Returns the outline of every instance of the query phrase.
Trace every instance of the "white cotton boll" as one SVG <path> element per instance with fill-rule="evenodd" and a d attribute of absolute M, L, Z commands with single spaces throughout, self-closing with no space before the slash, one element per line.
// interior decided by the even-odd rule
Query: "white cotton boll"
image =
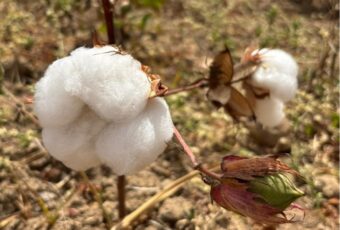
<path fill-rule="evenodd" d="M 43 142 L 51 155 L 62 162 L 67 166 L 75 170 L 85 170 L 100 164 L 100 162 L 95 152 L 95 139 L 99 132 L 105 127 L 106 123 L 99 118 L 94 112 L 88 109 L 85 109 L 80 117 L 73 123 L 69 125 L 56 128 L 44 128 L 42 132 Z"/>
<path fill-rule="evenodd" d="M 283 102 L 278 99 L 274 97 L 267 97 L 263 99 L 256 100 L 256 102 L 254 110 L 256 116 L 256 120 L 260 123 L 267 127 L 274 127 L 280 124 L 284 117 L 285 117 L 284 110 L 284 106 Z"/>
<path fill-rule="evenodd" d="M 273 68 L 277 69 L 278 72 L 283 73 L 296 78 L 296 77 L 298 73 L 298 66 L 296 62 L 292 56 L 286 52 L 282 50 L 278 49 L 264 49 L 265 51 L 264 52 L 260 52 L 260 58 L 263 63 L 269 67 L 273 67 Z"/>
<path fill-rule="evenodd" d="M 295 96 L 297 89 L 297 80 L 298 68 L 297 64 L 291 55 L 281 50 L 275 49 L 271 50 L 267 49 L 263 49 L 259 51 L 261 63 L 260 65 L 252 76 L 250 82 L 252 85 L 270 90 L 271 95 L 276 97 L 285 102 L 291 100 Z"/>
<path fill-rule="evenodd" d="M 290 76 L 286 74 L 278 72 L 275 68 L 268 68 L 264 66 L 260 66 L 253 75 L 251 79 L 251 84 L 257 87 L 265 88 L 270 90 L 270 94 L 278 98 L 284 102 L 291 100 L 295 96 L 297 89 L 297 79 Z"/>
<path fill-rule="evenodd" d="M 65 79 L 72 78 L 77 74 L 69 57 L 65 57 L 56 61 L 52 64 L 49 67 L 45 73 L 43 79 L 42 77 L 36 85 L 36 91 L 34 101 L 34 108 L 35 112 L 38 117 L 40 124 L 44 127 L 55 127 L 68 124 L 74 120 L 80 113 L 84 105 L 82 101 L 76 97 L 71 95 L 65 91 Z"/>
<path fill-rule="evenodd" d="M 80 79 L 69 79 L 66 84 L 66 90 L 78 96 L 101 117 L 109 121 L 113 121 L 118 122 L 135 117 L 143 110 L 147 102 L 150 91 L 150 83 L 146 75 L 141 69 L 141 63 L 136 60 L 130 55 L 116 53 L 117 49 L 109 46 L 95 48 L 78 48 L 70 54 L 75 67 L 79 74 Z M 78 83 L 80 80 L 80 86 Z"/>
<path fill-rule="evenodd" d="M 127 123 L 112 124 L 102 131 L 96 143 L 96 149 L 102 162 L 110 166 L 115 173 L 119 175 L 132 174 L 142 169 L 154 161 L 165 149 L 173 134 L 173 125 L 168 107 L 164 99 L 160 98 L 154 98 L 149 101 L 147 106 L 143 112 L 139 116 Z"/>

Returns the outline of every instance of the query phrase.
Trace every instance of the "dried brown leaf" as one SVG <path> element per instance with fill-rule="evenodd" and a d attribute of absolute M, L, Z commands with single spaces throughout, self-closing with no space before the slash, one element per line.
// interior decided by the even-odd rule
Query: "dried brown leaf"
<path fill-rule="evenodd" d="M 209 88 L 212 90 L 216 88 L 220 85 L 228 85 L 228 83 L 232 80 L 233 74 L 233 63 L 231 55 L 229 50 L 226 47 L 226 49 L 217 55 L 214 59 L 212 64 L 210 68 L 209 83 Z"/>
<path fill-rule="evenodd" d="M 223 178 L 235 178 L 245 180 L 251 180 L 258 176 L 262 176 L 271 175 L 277 173 L 287 172 L 295 175 L 299 175 L 296 171 L 290 168 L 285 164 L 277 159 L 278 156 L 267 156 L 263 157 L 249 158 L 239 157 L 231 155 L 232 156 L 227 156 L 223 158 L 221 165 L 221 169 L 223 172 Z"/>
<path fill-rule="evenodd" d="M 254 113 L 250 103 L 249 102 L 238 90 L 233 87 L 230 87 L 230 98 L 228 102 L 225 106 L 225 111 L 229 113 L 233 118 L 237 120 L 242 116 L 250 117 L 254 117 Z"/>

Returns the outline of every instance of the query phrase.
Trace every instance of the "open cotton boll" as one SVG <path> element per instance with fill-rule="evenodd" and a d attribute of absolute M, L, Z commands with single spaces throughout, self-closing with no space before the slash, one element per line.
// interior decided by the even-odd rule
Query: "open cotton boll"
<path fill-rule="evenodd" d="M 65 91 L 65 79 L 70 79 L 77 75 L 77 73 L 74 68 L 70 57 L 66 57 L 56 61 L 50 65 L 44 75 L 36 85 L 36 91 L 34 101 L 34 109 L 40 123 L 44 127 L 56 127 L 68 124 L 74 120 L 80 113 L 84 105 L 84 103 L 78 98 Z"/>
<path fill-rule="evenodd" d="M 278 72 L 283 73 L 296 78 L 298 73 L 298 66 L 296 62 L 292 56 L 286 52 L 282 50 L 278 49 L 264 49 L 263 53 L 260 50 L 260 58 L 261 62 L 265 64 L 266 66 L 275 68 Z"/>
<path fill-rule="evenodd" d="M 257 51 L 260 56 L 261 63 L 260 65 L 252 76 L 250 82 L 252 85 L 270 90 L 271 94 L 285 102 L 292 99 L 295 95 L 297 90 L 297 80 L 298 68 L 297 64 L 291 55 L 281 50 L 275 49 L 272 50 L 268 49 L 264 49 Z"/>
<path fill-rule="evenodd" d="M 121 175 L 132 174 L 142 169 L 154 161 L 158 155 L 162 153 L 166 147 L 167 143 L 171 138 L 173 134 L 173 125 L 168 107 L 164 99 L 160 98 L 154 98 L 149 101 L 147 106 L 143 112 L 139 116 L 127 123 L 111 124 L 101 133 L 96 143 L 96 149 L 102 162 L 108 165 L 116 174 Z"/>
<path fill-rule="evenodd" d="M 105 127 L 106 123 L 97 116 L 94 112 L 89 109 L 85 109 L 80 117 L 77 118 L 75 122 L 69 125 L 55 128 L 48 127 L 43 129 L 42 134 L 44 144 L 52 156 L 61 161 L 67 166 L 75 170 L 85 170 L 101 163 L 95 152 L 95 139 L 99 132 Z"/>
<path fill-rule="evenodd" d="M 264 66 L 260 66 L 253 75 L 251 79 L 251 84 L 254 86 L 264 88 L 270 90 L 270 94 L 276 97 L 284 102 L 291 100 L 295 96 L 297 89 L 297 79 L 286 74 L 278 72 L 277 69 Z"/>
<path fill-rule="evenodd" d="M 76 78 L 70 79 L 66 82 L 66 90 L 80 98 L 100 116 L 106 120 L 118 122 L 132 118 L 138 115 L 144 108 L 147 102 L 151 86 L 146 74 L 142 71 L 140 62 L 136 60 L 130 55 L 117 53 L 117 49 L 111 46 L 103 46 L 105 47 L 85 48 L 79 48 L 72 52 L 71 56 L 74 66 L 79 74 L 79 79 Z"/>
<path fill-rule="evenodd" d="M 278 99 L 274 97 L 265 97 L 267 98 L 255 100 L 257 101 L 256 102 L 254 110 L 256 116 L 256 120 L 263 125 L 267 127 L 274 127 L 280 124 L 285 116 L 284 111 L 284 106 L 283 102 Z"/>

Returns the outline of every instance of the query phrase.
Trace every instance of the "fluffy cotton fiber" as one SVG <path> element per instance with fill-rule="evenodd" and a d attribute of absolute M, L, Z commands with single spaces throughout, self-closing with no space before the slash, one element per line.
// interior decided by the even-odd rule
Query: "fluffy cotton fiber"
<path fill-rule="evenodd" d="M 69 93 L 65 89 L 65 82 L 67 78 L 72 78 L 77 74 L 74 68 L 70 56 L 56 61 L 49 66 L 44 76 L 36 85 L 35 101 L 34 108 L 40 122 L 43 127 L 57 127 L 68 124 L 74 120 L 79 116 L 84 105 L 83 101 Z"/>
<path fill-rule="evenodd" d="M 172 138 L 173 126 L 168 107 L 163 98 L 148 100 L 151 86 L 146 74 L 141 70 L 141 64 L 131 56 L 117 53 L 117 49 L 110 46 L 105 46 L 100 48 L 79 48 L 72 52 L 70 56 L 55 61 L 47 70 L 44 76 L 36 85 L 35 104 L 35 111 L 43 128 L 43 141 L 50 154 L 70 168 L 77 170 L 85 170 L 101 163 L 106 163 L 118 174 L 130 174 L 142 169 L 156 159 L 159 154 L 164 151 L 166 144 Z"/>
<path fill-rule="evenodd" d="M 274 97 L 267 97 L 267 98 L 256 100 L 256 105 L 254 110 L 256 117 L 257 121 L 264 125 L 266 127 L 273 127 L 279 125 L 285 116 L 284 111 L 284 106 L 283 102 L 278 99 Z"/>
<path fill-rule="evenodd" d="M 160 153 L 165 149 L 167 141 L 171 140 L 172 134 L 173 126 L 168 108 L 166 102 L 161 98 L 157 98 L 150 100 L 145 111 L 140 114 L 136 119 L 130 122 L 118 124 L 112 124 L 105 128 L 97 140 L 96 147 L 100 159 L 111 167 L 117 175 L 121 175 L 134 173 L 155 160 L 158 155 L 154 153 Z"/>
<path fill-rule="evenodd" d="M 147 102 L 147 99 L 150 92 L 150 83 L 147 78 L 145 73 L 141 69 L 141 63 L 129 55 L 122 55 L 115 53 L 115 48 L 108 46 L 100 48 L 94 48 L 90 49 L 84 48 L 79 48 L 72 52 L 71 56 L 74 66 L 78 73 L 77 77 L 72 78 L 67 80 L 65 87 L 68 92 L 79 97 L 99 115 L 104 119 L 111 121 L 119 121 L 134 117 L 143 110 Z"/>
<path fill-rule="evenodd" d="M 259 87 L 270 90 L 270 94 L 285 102 L 289 101 L 294 97 L 297 90 L 297 80 L 298 68 L 297 64 L 291 55 L 281 50 L 275 49 L 272 50 L 268 49 L 263 49 L 258 51 L 260 56 L 260 65 L 255 72 L 251 78 L 251 84 L 257 87 Z"/>
<path fill-rule="evenodd" d="M 257 99 L 254 108 L 257 121 L 268 127 L 273 127 L 280 124 L 284 117 L 284 103 L 290 100 L 295 96 L 298 86 L 297 82 L 298 66 L 293 57 L 284 51 L 277 49 L 263 49 L 259 50 L 255 50 L 251 55 L 259 55 L 260 63 L 256 70 L 248 82 L 252 86 L 268 91 L 269 91 L 269 97 L 262 99 Z"/>

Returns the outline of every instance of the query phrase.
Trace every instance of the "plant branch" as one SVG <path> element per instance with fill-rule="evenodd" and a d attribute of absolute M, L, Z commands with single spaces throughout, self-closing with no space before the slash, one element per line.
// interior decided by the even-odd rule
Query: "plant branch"
<path fill-rule="evenodd" d="M 114 27 L 113 7 L 115 7 L 111 4 L 110 0 L 102 0 L 102 2 L 104 13 L 106 25 L 107 30 L 108 42 L 110 44 L 114 44 L 116 43 Z"/>
<path fill-rule="evenodd" d="M 208 79 L 206 78 L 202 78 L 188 85 L 183 86 L 178 88 L 172 89 L 169 90 L 162 95 L 157 95 L 160 96 L 167 96 L 175 94 L 182 92 L 189 91 L 197 88 L 206 87 L 208 86 Z"/>
<path fill-rule="evenodd" d="M 228 83 L 228 85 L 231 85 L 245 80 L 250 77 L 251 74 L 255 71 L 257 64 L 252 62 L 248 62 L 244 63 L 239 63 L 234 66 L 234 73 L 233 80 Z M 207 78 L 201 78 L 187 85 L 173 89 L 171 89 L 162 94 L 156 96 L 167 96 L 183 92 L 192 90 L 197 88 L 201 88 L 208 87 L 209 85 L 209 79 Z"/>

